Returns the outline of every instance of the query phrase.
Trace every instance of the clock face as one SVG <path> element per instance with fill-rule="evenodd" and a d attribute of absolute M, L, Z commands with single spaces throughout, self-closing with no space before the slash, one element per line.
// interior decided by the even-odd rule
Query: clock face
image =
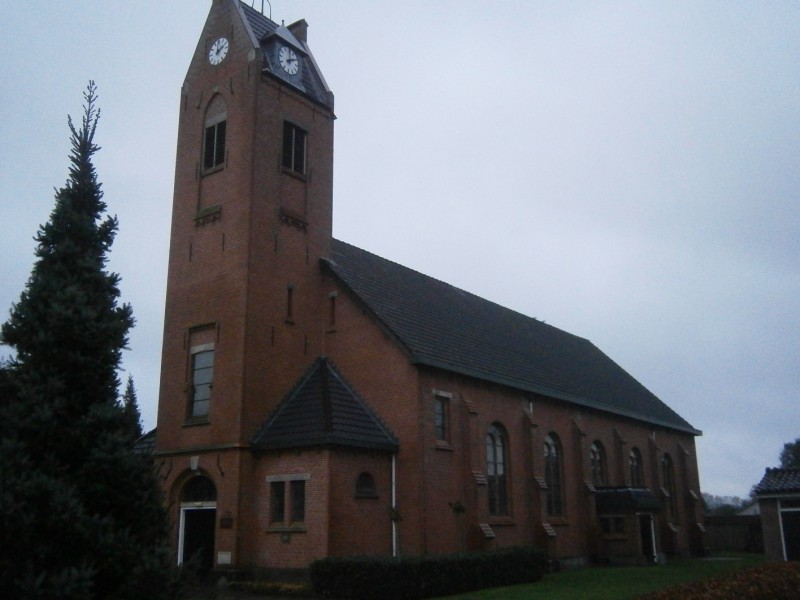
<path fill-rule="evenodd" d="M 290 75 L 294 75 L 298 73 L 299 69 L 299 61 L 295 52 L 290 47 L 282 46 L 278 53 L 279 62 L 282 68 Z"/>
<path fill-rule="evenodd" d="M 229 49 L 229 43 L 227 39 L 222 36 L 213 43 L 209 52 L 208 59 L 212 65 L 219 65 L 225 58 Z"/>

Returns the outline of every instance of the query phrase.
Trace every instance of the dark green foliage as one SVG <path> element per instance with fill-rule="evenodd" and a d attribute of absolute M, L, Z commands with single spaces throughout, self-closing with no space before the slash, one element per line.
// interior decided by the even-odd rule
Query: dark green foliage
<path fill-rule="evenodd" d="M 765 565 L 743 570 L 727 575 L 694 582 L 639 596 L 639 600 L 795 600 L 800 597 L 800 562 L 786 562 Z"/>
<path fill-rule="evenodd" d="M 785 468 L 800 467 L 800 436 L 793 442 L 784 444 L 784 446 L 780 456 L 780 467 Z"/>
<path fill-rule="evenodd" d="M 125 391 L 122 398 L 122 407 L 125 417 L 126 424 L 132 441 L 138 440 L 143 434 L 141 419 L 141 415 L 138 404 L 137 397 L 132 376 L 129 375 L 127 382 Z"/>
<path fill-rule="evenodd" d="M 541 579 L 545 571 L 546 562 L 543 554 L 529 547 L 518 547 L 483 553 L 393 558 L 370 557 L 330 558 L 315 561 L 311 567 L 311 580 L 317 596 L 328 598 L 363 600 L 378 598 L 385 600 L 409 600 L 454 594 L 485 588 L 535 582 Z"/>
<path fill-rule="evenodd" d="M 99 148 L 93 142 L 99 114 L 94 83 L 89 84 L 82 124 L 77 130 L 69 120 L 72 148 L 68 181 L 58 192 L 50 220 L 37 232 L 37 259 L 26 287 L 0 332 L 0 341 L 14 348 L 16 357 L 0 371 L 0 511 L 3 520 L 0 535 L 0 598 L 162 599 L 172 595 L 173 570 L 166 539 L 166 518 L 152 467 L 146 458 L 132 452 L 133 436 L 124 409 L 118 401 L 118 366 L 133 320 L 131 306 L 119 303 L 118 275 L 105 271 L 107 256 L 117 230 L 116 219 L 102 216 L 106 208 L 91 158 Z"/>

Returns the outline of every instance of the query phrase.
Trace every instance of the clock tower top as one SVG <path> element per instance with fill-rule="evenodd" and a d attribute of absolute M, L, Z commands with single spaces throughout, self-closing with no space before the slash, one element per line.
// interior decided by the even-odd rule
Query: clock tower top
<path fill-rule="evenodd" d="M 307 44 L 307 32 L 308 26 L 305 20 L 301 20 L 287 26 L 274 22 L 259 12 L 245 4 L 237 1 L 250 31 L 255 46 L 263 58 L 263 73 L 275 77 L 297 89 L 310 99 L 333 111 L 333 95 L 324 78 Z"/>

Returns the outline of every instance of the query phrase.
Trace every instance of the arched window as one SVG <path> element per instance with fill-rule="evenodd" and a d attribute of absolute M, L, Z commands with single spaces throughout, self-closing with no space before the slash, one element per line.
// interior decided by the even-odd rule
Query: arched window
<path fill-rule="evenodd" d="M 505 431 L 501 425 L 493 423 L 488 432 L 486 438 L 487 466 L 487 478 L 489 498 L 489 513 L 494 516 L 508 515 L 507 466 L 506 462 L 507 452 L 507 440 Z"/>
<path fill-rule="evenodd" d="M 662 484 L 664 489 L 668 496 L 670 515 L 673 522 L 676 522 L 678 517 L 677 508 L 677 503 L 674 472 L 674 466 L 670 455 L 666 452 L 662 458 L 661 467 L 662 465 Z"/>
<path fill-rule="evenodd" d="M 633 487 L 644 487 L 644 483 L 643 468 L 641 454 L 638 449 L 635 447 L 630 450 L 629 458 L 630 485 Z"/>
<path fill-rule="evenodd" d="M 226 123 L 227 115 L 225 102 L 221 95 L 217 94 L 211 101 L 206 110 L 203 149 L 203 170 L 206 171 L 215 169 L 222 166 L 225 161 L 225 153 Z"/>
<path fill-rule="evenodd" d="M 216 501 L 217 497 L 216 487 L 210 479 L 204 476 L 196 476 L 189 480 L 184 486 L 181 493 L 181 502 L 212 502 Z"/>
<path fill-rule="evenodd" d="M 358 477 L 356 483 L 356 498 L 378 498 L 374 477 L 369 473 L 363 471 Z"/>
<path fill-rule="evenodd" d="M 547 486 L 546 505 L 547 514 L 551 516 L 559 516 L 563 515 L 563 500 L 562 477 L 563 466 L 562 463 L 562 451 L 560 442 L 558 436 L 554 433 L 550 433 L 545 437 L 544 444 L 544 457 L 545 481 Z"/>
<path fill-rule="evenodd" d="M 596 441 L 592 443 L 590 450 L 590 463 L 592 483 L 596 486 L 603 486 L 607 484 L 607 467 L 606 456 L 604 447 L 600 441 Z"/>

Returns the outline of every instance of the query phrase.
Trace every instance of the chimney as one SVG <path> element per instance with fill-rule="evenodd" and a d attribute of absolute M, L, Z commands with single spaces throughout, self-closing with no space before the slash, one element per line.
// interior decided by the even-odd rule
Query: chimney
<path fill-rule="evenodd" d="M 308 25 L 304 18 L 291 24 L 287 27 L 292 34 L 299 40 L 303 42 L 307 42 L 307 33 Z"/>

